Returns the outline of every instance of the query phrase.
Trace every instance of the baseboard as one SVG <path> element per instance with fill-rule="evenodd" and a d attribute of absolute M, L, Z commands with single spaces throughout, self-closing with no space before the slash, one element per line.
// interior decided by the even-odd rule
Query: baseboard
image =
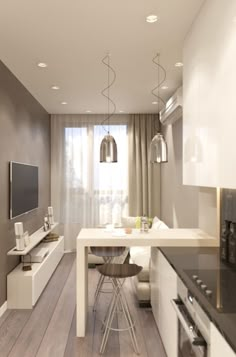
<path fill-rule="evenodd" d="M 4 314 L 7 309 L 7 301 L 5 301 L 5 302 L 0 308 L 0 317 Z"/>

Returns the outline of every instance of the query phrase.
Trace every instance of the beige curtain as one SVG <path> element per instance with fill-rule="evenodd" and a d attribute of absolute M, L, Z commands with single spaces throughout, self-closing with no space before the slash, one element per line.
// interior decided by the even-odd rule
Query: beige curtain
<path fill-rule="evenodd" d="M 134 114 L 130 116 L 128 131 L 129 153 L 129 214 L 132 216 L 148 215 L 149 217 L 160 216 L 160 164 L 150 164 L 150 143 L 153 137 L 159 128 L 159 123 L 158 116 L 153 114 Z"/>

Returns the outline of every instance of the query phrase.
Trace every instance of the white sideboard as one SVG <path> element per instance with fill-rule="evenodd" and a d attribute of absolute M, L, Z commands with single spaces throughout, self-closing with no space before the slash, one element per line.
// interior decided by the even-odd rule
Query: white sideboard
<path fill-rule="evenodd" d="M 32 269 L 28 271 L 22 271 L 23 264 L 21 263 L 7 275 L 7 301 L 9 309 L 32 309 L 36 303 L 46 285 L 61 259 L 64 253 L 64 237 L 61 236 L 57 241 L 55 241 L 44 243 L 39 242 L 53 229 L 58 225 L 56 223 L 52 228 L 46 232 L 41 228 L 31 236 L 31 244 L 23 251 L 15 251 L 14 247 L 7 255 L 27 255 L 33 247 L 40 243 L 39 245 L 49 249 L 49 253 L 41 263 L 32 263 Z"/>

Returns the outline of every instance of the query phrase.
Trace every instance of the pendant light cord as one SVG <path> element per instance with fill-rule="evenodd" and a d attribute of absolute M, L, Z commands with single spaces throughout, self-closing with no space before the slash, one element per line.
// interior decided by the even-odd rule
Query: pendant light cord
<path fill-rule="evenodd" d="M 159 89 L 161 85 L 165 82 L 166 78 L 166 71 L 162 65 L 160 65 L 159 60 L 160 55 L 161 54 L 157 53 L 152 60 L 153 63 L 157 66 L 158 66 L 158 75 L 157 86 L 154 87 L 151 92 L 153 96 L 157 99 L 158 107 L 158 115 L 159 113 L 159 103 L 162 102 L 165 106 L 166 104 L 166 102 L 160 97 L 159 93 Z M 162 70 L 163 74 L 163 78 L 160 82 L 160 69 Z M 157 89 L 157 95 L 155 92 Z M 157 58 L 157 62 L 156 60 Z"/>
<path fill-rule="evenodd" d="M 114 69 L 110 66 L 110 54 L 108 54 L 102 59 L 102 63 L 107 67 L 108 71 L 108 83 L 107 87 L 103 89 L 101 93 L 108 101 L 108 113 L 107 117 L 103 120 L 101 124 L 105 132 L 106 131 L 109 135 L 110 127 L 110 119 L 114 114 L 116 111 L 116 105 L 112 99 L 110 97 L 110 88 L 114 83 L 116 79 L 116 73 Z M 107 120 L 108 122 L 108 131 L 104 126 L 104 124 Z M 110 71 L 112 72 L 113 76 L 111 83 L 110 82 Z M 110 104 L 112 104 L 113 108 L 113 109 L 110 114 Z"/>

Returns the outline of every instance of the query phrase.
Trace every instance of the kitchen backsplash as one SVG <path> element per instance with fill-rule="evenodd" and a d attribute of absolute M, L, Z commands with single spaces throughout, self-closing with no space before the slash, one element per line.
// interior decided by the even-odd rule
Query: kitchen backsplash
<path fill-rule="evenodd" d="M 236 270 L 236 190 L 228 189 L 222 189 L 221 192 L 221 237 L 220 241 L 221 251 L 221 259 L 226 263 L 231 265 Z"/>
<path fill-rule="evenodd" d="M 226 220 L 233 222 L 236 222 L 236 190 L 228 189 L 222 189 L 221 194 L 221 223 L 224 224 L 222 223 Z"/>

